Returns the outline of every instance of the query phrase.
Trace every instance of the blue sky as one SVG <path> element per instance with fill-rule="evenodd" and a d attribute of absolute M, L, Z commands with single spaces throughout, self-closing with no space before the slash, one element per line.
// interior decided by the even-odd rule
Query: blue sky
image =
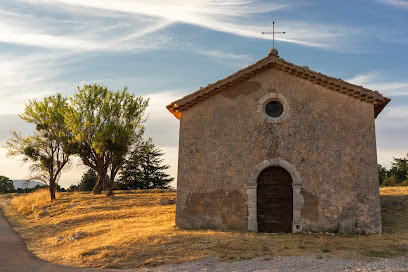
<path fill-rule="evenodd" d="M 379 91 L 393 100 L 376 120 L 378 156 L 379 163 L 389 166 L 393 156 L 401 157 L 408 153 L 407 133 L 408 129 L 408 0 L 336 1 L 311 0 L 305 1 L 254 1 L 250 0 L 206 1 L 182 0 L 173 1 L 157 0 L 12 0 L 0 0 L 0 146 L 10 137 L 9 130 L 17 130 L 27 134 L 33 129 L 20 120 L 17 114 L 22 113 L 28 100 L 59 92 L 70 97 L 77 87 L 87 83 L 100 83 L 113 90 L 117 90 L 127 86 L 131 92 L 150 98 L 150 105 L 147 111 L 146 133 L 165 153 L 165 162 L 172 166 L 168 173 L 176 177 L 178 140 L 178 121 L 164 108 L 167 104 L 208 84 L 223 78 L 265 57 L 272 46 L 272 36 L 261 35 L 262 31 L 272 31 L 272 21 L 276 21 L 276 31 L 285 31 L 286 35 L 277 35 L 275 43 L 281 58 L 301 66 L 307 65 L 310 69 Z M 13 179 L 25 179 L 28 175 L 28 167 L 16 159 L 6 158 L 6 149 L 0 148 L 0 175 L 5 175 Z M 79 181 L 84 168 L 75 159 L 73 167 L 61 177 L 60 184 L 66 187 Z"/>

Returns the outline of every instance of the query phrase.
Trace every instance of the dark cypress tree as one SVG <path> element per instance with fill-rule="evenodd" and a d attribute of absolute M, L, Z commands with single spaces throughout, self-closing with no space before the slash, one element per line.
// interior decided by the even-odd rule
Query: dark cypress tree
<path fill-rule="evenodd" d="M 98 175 L 97 174 L 93 169 L 89 168 L 87 172 L 83 174 L 82 178 L 77 187 L 78 189 L 78 191 L 92 191 L 98 179 Z"/>
<path fill-rule="evenodd" d="M 164 171 L 168 169 L 169 165 L 163 165 L 163 159 L 160 158 L 164 154 L 160 149 L 156 148 L 149 137 L 149 141 L 139 143 L 131 153 L 129 157 L 125 162 L 120 173 L 120 177 L 118 183 L 122 184 L 129 189 L 165 189 L 170 188 L 169 183 L 175 179 L 166 174 Z"/>

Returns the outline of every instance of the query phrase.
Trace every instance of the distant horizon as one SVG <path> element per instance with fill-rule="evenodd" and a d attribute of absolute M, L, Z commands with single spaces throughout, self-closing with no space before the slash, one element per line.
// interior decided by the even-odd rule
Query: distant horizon
<path fill-rule="evenodd" d="M 25 184 L 28 180 L 23 179 L 19 179 L 19 180 L 14 179 L 13 181 L 12 179 L 13 184 L 15 188 L 15 189 L 22 188 L 32 188 L 38 185 L 43 184 L 41 185 L 46 185 L 45 183 L 37 181 L 32 180 L 31 182 L 30 180 L 28 184 L 27 182 L 27 186 L 24 186 Z M 16 184 L 17 182 L 17 186 Z M 31 184 L 32 183 L 34 184 Z"/>

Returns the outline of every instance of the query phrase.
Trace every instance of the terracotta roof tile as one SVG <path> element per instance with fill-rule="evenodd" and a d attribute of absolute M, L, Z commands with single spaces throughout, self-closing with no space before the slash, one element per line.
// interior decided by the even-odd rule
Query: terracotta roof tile
<path fill-rule="evenodd" d="M 193 106 L 203 100 L 220 91 L 224 88 L 233 85 L 256 74 L 272 67 L 310 81 L 328 88 L 345 94 L 368 103 L 374 104 L 375 118 L 388 103 L 390 99 L 381 95 L 378 91 L 373 91 L 360 86 L 349 83 L 340 79 L 334 78 L 311 70 L 307 67 L 298 66 L 278 57 L 270 55 L 225 78 L 201 88 L 195 92 L 188 95 L 168 105 L 167 108 L 176 118 L 180 119 L 183 110 Z"/>

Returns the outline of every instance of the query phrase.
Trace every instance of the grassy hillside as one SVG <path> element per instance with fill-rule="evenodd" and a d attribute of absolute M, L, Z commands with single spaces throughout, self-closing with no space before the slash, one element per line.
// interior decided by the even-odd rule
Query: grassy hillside
<path fill-rule="evenodd" d="M 381 197 L 383 217 L 383 234 L 379 235 L 365 236 L 313 234 L 286 234 L 278 235 L 254 233 L 205 230 L 182 230 L 174 228 L 175 204 L 161 205 L 157 204 L 176 197 L 175 191 L 129 191 L 117 192 L 115 197 L 95 196 L 85 193 L 62 193 L 54 203 L 40 201 L 33 203 L 25 202 L 16 196 L 0 196 L 0 204 L 4 212 L 16 229 L 24 238 L 29 249 L 41 258 L 51 262 L 74 266 L 92 266 L 120 268 L 148 266 L 166 263 L 190 261 L 215 255 L 218 260 L 225 261 L 241 260 L 259 256 L 294 255 L 313 253 L 323 256 L 359 257 L 364 258 L 378 257 L 385 258 L 408 253 L 408 187 L 393 187 L 381 189 Z M 30 199 L 40 199 L 31 195 Z M 22 212 L 18 212 L 19 207 Z"/>

